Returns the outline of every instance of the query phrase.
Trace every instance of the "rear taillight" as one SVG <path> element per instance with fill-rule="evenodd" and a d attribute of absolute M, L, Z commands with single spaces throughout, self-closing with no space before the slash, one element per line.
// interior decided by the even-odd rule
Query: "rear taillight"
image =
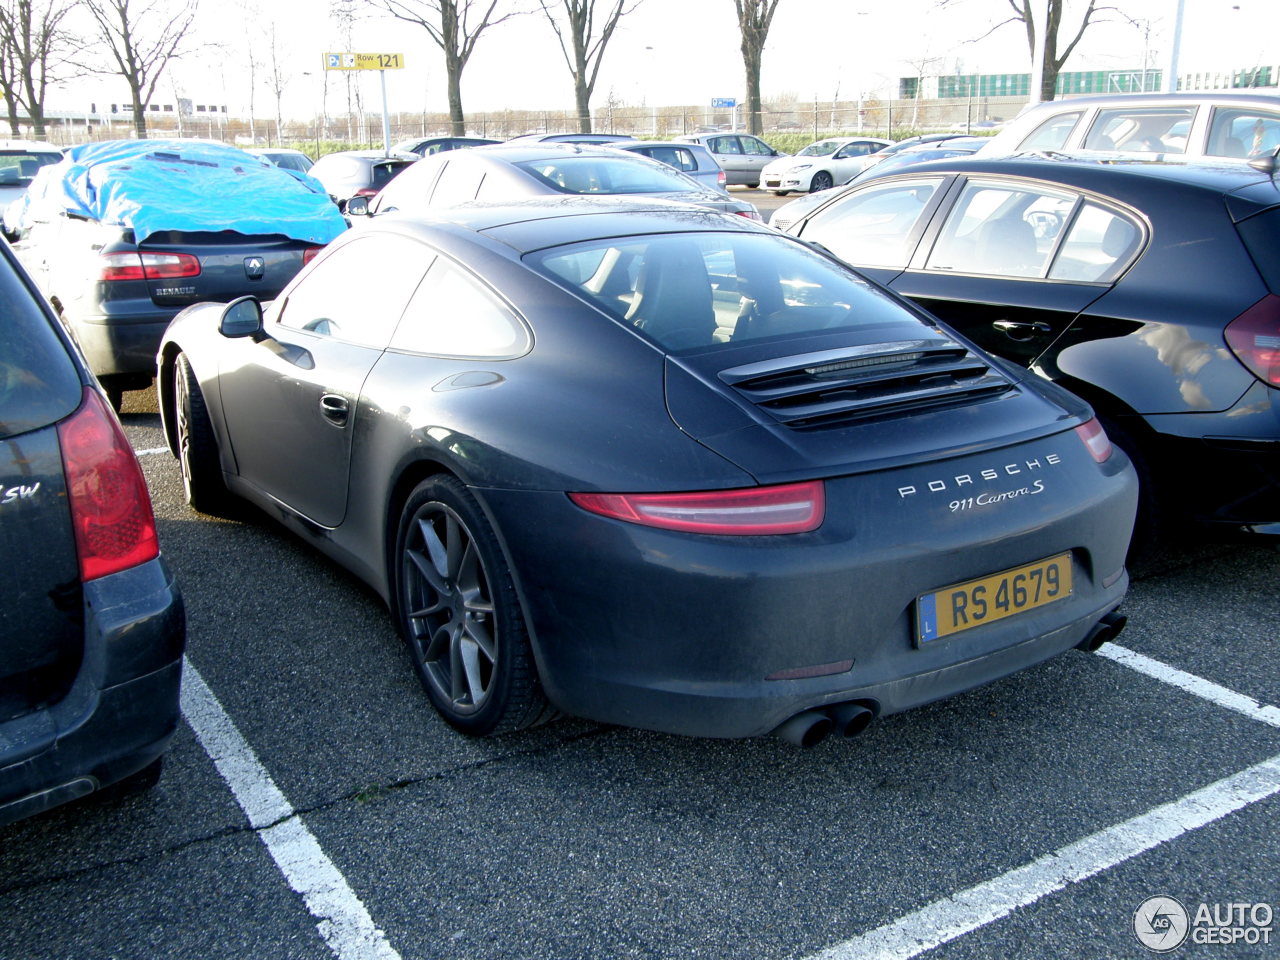
<path fill-rule="evenodd" d="M 1280 386 L 1280 296 L 1272 294 L 1265 297 L 1226 326 L 1225 337 L 1228 345 L 1243 365 L 1264 382 L 1271 386 Z"/>
<path fill-rule="evenodd" d="M 808 532 L 817 529 L 823 521 L 825 509 L 824 487 L 821 480 L 776 486 L 691 493 L 636 494 L 569 493 L 571 500 L 581 508 L 607 517 L 648 526 L 694 533 L 722 535 L 770 535 Z"/>
<path fill-rule="evenodd" d="M 1103 463 L 1111 457 L 1113 451 L 1113 447 L 1102 426 L 1096 418 L 1092 418 L 1084 424 L 1075 428 L 1075 431 L 1088 450 L 1093 459 L 1098 463 Z"/>
<path fill-rule="evenodd" d="M 98 392 L 86 388 L 81 408 L 58 428 L 73 525 L 79 555 L 81 578 L 88 581 L 149 561 L 159 554 L 154 517 L 145 481 L 136 458 L 117 421 Z"/>
<path fill-rule="evenodd" d="M 105 254 L 100 257 L 100 281 L 113 281 L 168 279 L 199 276 L 202 271 L 197 257 L 183 253 L 170 254 L 122 252 Z"/>
<path fill-rule="evenodd" d="M 763 219 L 758 211 L 752 210 L 750 211 L 736 211 L 737 215 L 741 216 L 753 221 L 759 222 L 763 222 Z"/>
<path fill-rule="evenodd" d="M 723 170 L 719 170 L 717 176 L 719 186 L 723 187 L 727 187 L 727 176 Z"/>
<path fill-rule="evenodd" d="M 367 197 L 372 197 L 376 196 L 380 189 L 376 187 L 361 187 L 355 191 L 354 196 Z"/>
<path fill-rule="evenodd" d="M 324 247 L 308 247 L 303 249 L 302 260 L 303 267 L 311 262 L 321 251 Z"/>

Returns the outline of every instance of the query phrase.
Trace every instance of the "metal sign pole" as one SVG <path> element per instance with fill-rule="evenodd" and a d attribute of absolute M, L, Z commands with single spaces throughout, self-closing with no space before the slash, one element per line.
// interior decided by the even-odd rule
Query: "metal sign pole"
<path fill-rule="evenodd" d="M 379 70 L 382 100 L 382 113 L 384 144 L 384 156 L 390 156 L 390 131 L 388 102 L 386 84 L 386 70 Z"/>

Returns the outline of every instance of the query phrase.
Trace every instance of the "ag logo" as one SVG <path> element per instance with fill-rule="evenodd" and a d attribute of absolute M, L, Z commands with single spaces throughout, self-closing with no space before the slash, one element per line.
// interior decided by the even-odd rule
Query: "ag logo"
<path fill-rule="evenodd" d="M 1181 903 L 1172 897 L 1157 896 L 1146 899 L 1135 912 L 1133 922 L 1135 936 L 1143 946 L 1157 953 L 1164 953 L 1174 950 L 1186 940 L 1189 928 L 1189 915 Z"/>

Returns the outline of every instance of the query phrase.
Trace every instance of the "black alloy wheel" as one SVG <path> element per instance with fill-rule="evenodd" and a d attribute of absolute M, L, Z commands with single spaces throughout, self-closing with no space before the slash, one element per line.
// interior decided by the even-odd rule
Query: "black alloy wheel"
<path fill-rule="evenodd" d="M 177 448 L 186 501 L 196 511 L 212 515 L 225 515 L 229 508 L 230 496 L 222 479 L 216 440 L 202 392 L 185 353 L 179 353 L 174 364 L 173 378 Z"/>
<path fill-rule="evenodd" d="M 812 176 L 810 190 L 811 193 L 823 191 L 831 188 L 834 183 L 832 175 L 828 172 L 824 171 L 819 171 Z"/>
<path fill-rule="evenodd" d="M 520 729 L 550 718 L 554 714 L 541 690 L 514 585 L 496 538 L 479 505 L 461 482 L 450 476 L 436 476 L 421 483 L 410 496 L 403 511 L 396 548 L 396 598 L 399 624 L 415 667 L 433 705 L 448 723 L 469 736 L 489 736 Z"/>

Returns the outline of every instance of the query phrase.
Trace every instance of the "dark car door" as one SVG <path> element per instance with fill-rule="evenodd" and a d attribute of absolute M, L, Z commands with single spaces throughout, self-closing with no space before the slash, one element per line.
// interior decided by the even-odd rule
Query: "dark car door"
<path fill-rule="evenodd" d="M 337 526 L 345 517 L 352 439 L 361 389 L 368 374 L 384 350 L 409 299 L 433 257 L 422 245 L 406 238 L 380 235 L 355 238 L 331 251 L 294 285 L 268 314 L 264 341 L 238 340 L 223 358 L 220 377 L 222 402 L 239 474 L 245 479 L 300 514 L 324 526 Z M 382 278 L 377 285 L 365 280 L 376 274 Z"/>
<path fill-rule="evenodd" d="M 865 271 L 915 301 L 984 348 L 1027 366 L 1040 356 L 1086 307 L 1104 294 L 1142 248 L 1146 236 L 1140 218 L 1125 209 L 1065 188 L 1023 179 L 979 176 L 958 179 L 946 189 L 945 199 L 914 222 L 888 226 L 876 239 L 875 250 L 893 250 L 900 261 L 903 249 L 912 249 L 905 269 L 897 270 L 897 262 L 873 265 Z M 829 228 L 814 228 L 826 213 L 822 210 L 802 235 L 822 243 L 850 262 L 861 267 L 858 249 L 844 252 L 822 238 Z M 931 196 L 936 198 L 942 186 L 935 178 Z M 885 181 L 882 189 L 911 181 Z"/>

